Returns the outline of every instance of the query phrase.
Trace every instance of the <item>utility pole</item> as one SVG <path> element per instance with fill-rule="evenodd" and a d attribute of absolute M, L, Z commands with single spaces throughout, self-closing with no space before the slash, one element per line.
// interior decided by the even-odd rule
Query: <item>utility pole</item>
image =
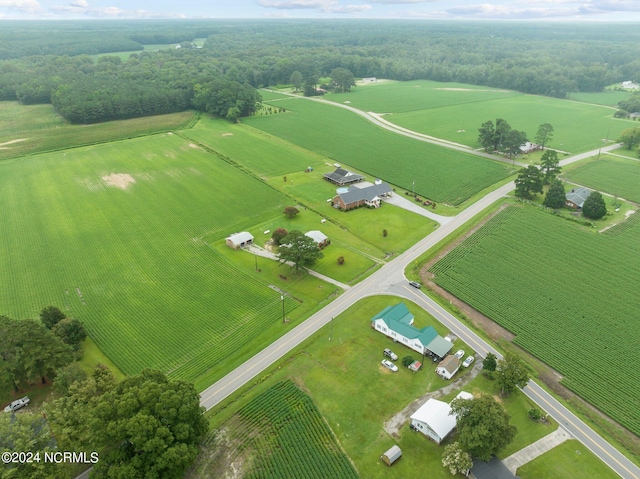
<path fill-rule="evenodd" d="M 282 318 L 284 324 L 285 322 L 285 301 L 284 303 L 285 298 L 284 295 L 281 295 L 282 307 Z"/>
<path fill-rule="evenodd" d="M 334 317 L 332 317 L 331 320 L 330 334 L 329 341 L 331 341 L 332 337 L 333 327 L 333 323 Z"/>

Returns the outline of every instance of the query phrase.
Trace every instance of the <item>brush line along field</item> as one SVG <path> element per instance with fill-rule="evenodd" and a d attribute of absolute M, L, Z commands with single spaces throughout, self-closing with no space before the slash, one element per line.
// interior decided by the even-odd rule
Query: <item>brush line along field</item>
<path fill-rule="evenodd" d="M 586 163 L 563 174 L 563 178 L 570 182 L 586 186 L 601 191 L 638 203 L 640 203 L 640 161 L 621 158 L 608 155 L 602 157 L 602 159 Z M 622 152 L 624 155 L 625 150 L 617 150 Z"/>
<path fill-rule="evenodd" d="M 345 453 L 340 448 L 333 433 L 309 396 L 296 387 L 294 383 L 288 380 L 276 384 L 268 390 L 255 398 L 224 426 L 228 440 L 243 445 L 233 451 L 236 455 L 239 451 L 247 456 L 242 460 L 248 462 L 248 471 L 243 477 L 254 479 L 272 478 L 327 479 L 357 479 L 358 475 Z"/>
<path fill-rule="evenodd" d="M 67 149 L 76 146 L 96 144 L 103 142 L 144 136 L 186 127 L 197 120 L 197 112 L 190 111 L 125 120 L 112 121 L 90 125 L 70 125 L 57 113 L 51 105 L 22 105 L 17 102 L 0 102 L 0 160 L 18 157 L 47 151 Z"/>
<path fill-rule="evenodd" d="M 281 323 L 282 305 L 279 293 L 236 267 L 201 239 L 206 235 L 219 239 L 268 217 L 281 215 L 287 199 L 272 188 L 175 135 L 165 134 L 48 154 L 0 164 L 0 221 L 4 237 L 0 245 L 0 313 L 15 318 L 37 317 L 41 307 L 51 304 L 60 306 L 67 315 L 84 321 L 92 338 L 124 373 L 131 375 L 146 367 L 161 369 L 174 377 L 191 380 L 245 345 L 259 343 L 260 335 L 272 326 Z M 286 308 L 289 312 L 299 304 L 286 296 Z"/>
<path fill-rule="evenodd" d="M 386 114 L 385 119 L 403 127 L 422 133 L 478 148 L 478 128 L 487 120 L 505 119 L 513 129 L 527 132 L 529 140 L 533 141 L 539 125 L 548 122 L 554 127 L 554 137 L 550 144 L 552 148 L 575 153 L 591 150 L 607 144 L 603 140 L 616 140 L 623 129 L 635 126 L 632 121 L 612 119 L 616 108 L 531 95 L 526 95 L 516 92 L 462 84 L 455 84 L 426 81 L 382 83 L 356 87 L 349 93 L 328 95 L 328 99 L 341 103 L 349 102 L 354 106 L 363 110 Z M 623 98 L 616 92 L 609 92 L 612 98 Z M 604 93 L 597 100 L 602 101 Z"/>
<path fill-rule="evenodd" d="M 270 104 L 286 108 L 288 112 L 269 116 L 251 117 L 243 120 L 249 125 L 267 132 L 337 161 L 411 191 L 415 182 L 415 192 L 437 202 L 458 205 L 475 194 L 508 176 L 512 172 L 506 165 L 405 137 L 379 128 L 349 111 L 305 99 L 274 100 Z"/>
<path fill-rule="evenodd" d="M 562 374 L 564 384 L 636 434 L 640 436 L 640 357 L 636 352 L 639 341 L 637 288 L 640 263 L 637 246 L 640 242 L 640 215 L 634 214 L 628 221 L 599 235 L 583 229 L 572 223 L 533 208 L 511 206 L 502 211 L 431 268 L 437 283 L 515 334 L 514 342 L 543 360 Z"/>

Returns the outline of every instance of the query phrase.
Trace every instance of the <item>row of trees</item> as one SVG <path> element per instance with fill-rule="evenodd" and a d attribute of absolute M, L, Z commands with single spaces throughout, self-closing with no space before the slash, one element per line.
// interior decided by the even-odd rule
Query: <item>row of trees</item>
<path fill-rule="evenodd" d="M 208 421 L 203 417 L 204 408 L 200 407 L 198 394 L 191 383 L 169 380 L 159 371 L 145 370 L 139 375 L 128 378 L 117 384 L 111 372 L 104 365 L 98 365 L 90 376 L 75 364 L 60 371 L 54 385 L 58 398 L 42 406 L 43 415 L 27 410 L 16 415 L 0 414 L 0 450 L 44 452 L 69 451 L 86 452 L 88 462 L 94 463 L 91 477 L 104 478 L 132 478 L 136 477 L 159 478 L 181 478 L 199 452 L 199 443 L 208 430 Z M 6 477 L 71 477 L 70 465 L 47 462 L 42 459 L 38 462 L 4 465 Z"/>
<path fill-rule="evenodd" d="M 502 25 L 498 32 L 493 25 L 432 24 L 429 29 L 395 22 L 318 23 L 236 22 L 232 24 L 213 22 L 173 25 L 163 21 L 140 26 L 96 23 L 84 30 L 79 22 L 62 31 L 47 24 L 9 24 L 0 34 L 0 57 L 13 58 L 0 63 L 0 99 L 36 103 L 51 102 L 52 92 L 66 85 L 71 88 L 58 92 L 57 107 L 75 121 L 93 121 L 103 115 L 105 119 L 177 110 L 190 107 L 194 86 L 226 80 L 255 88 L 291 82 L 298 89 L 315 86 L 319 77 L 331 76 L 335 91 L 347 91 L 353 84 L 353 77 L 374 76 L 399 80 L 428 79 L 439 81 L 456 81 L 561 97 L 572 91 L 599 91 L 606 85 L 626 79 L 640 77 L 640 62 L 630 45 L 637 32 L 620 27 L 614 36 L 597 26 L 565 28 L 560 32 L 540 26 L 525 28 Z M 209 38 L 202 49 L 169 49 L 164 51 L 135 53 L 125 63 L 116 56 L 95 59 L 77 53 L 97 53 L 92 45 L 103 43 L 100 52 L 139 51 L 143 42 L 191 42 L 198 34 Z M 244 97 L 211 109 L 225 116 L 247 108 Z M 71 34 L 74 48 L 64 51 Z M 122 97 L 107 104 L 105 97 Z M 85 94 L 88 87 L 96 100 Z M 80 97 L 74 103 L 73 96 L 77 90 Z M 496 37 L 500 42 L 500 49 L 495 48 Z M 616 35 L 625 41 L 616 42 Z M 228 94 L 241 89 L 234 87 Z"/>
<path fill-rule="evenodd" d="M 561 172 L 557 152 L 553 150 L 546 150 L 542 156 L 540 168 L 533 165 L 521 169 L 515 181 L 515 196 L 529 199 L 538 193 L 542 193 L 544 184 L 550 185 L 543 201 L 543 205 L 558 210 L 566 205 L 566 195 L 563 182 L 556 178 Z M 582 214 L 588 219 L 600 219 L 608 212 L 602 194 L 594 190 L 587 198 L 582 207 Z"/>
<path fill-rule="evenodd" d="M 81 342 L 86 338 L 86 332 L 82 323 L 75 319 L 68 318 L 56 307 L 50 306 L 42 310 L 39 321 L 29 319 L 21 320 L 12 319 L 5 316 L 0 316 L 0 388 L 7 391 L 11 390 L 18 391 L 21 383 L 36 380 L 40 380 L 42 384 L 46 383 L 46 378 L 55 375 L 56 371 L 72 362 Z"/>
<path fill-rule="evenodd" d="M 491 120 L 484 122 L 479 129 L 478 143 L 487 151 L 504 153 L 511 157 L 520 153 L 520 147 L 524 145 L 528 140 L 527 134 L 523 131 L 514 130 L 506 120 L 498 118 L 495 122 Z M 548 123 L 544 123 L 539 126 L 535 136 L 534 141 L 543 149 L 552 141 L 554 129 L 552 125 Z"/>

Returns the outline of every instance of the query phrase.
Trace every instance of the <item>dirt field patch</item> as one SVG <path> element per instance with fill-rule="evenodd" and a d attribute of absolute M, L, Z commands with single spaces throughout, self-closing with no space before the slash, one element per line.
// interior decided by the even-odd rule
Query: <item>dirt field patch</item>
<path fill-rule="evenodd" d="M 134 178 L 128 174 L 117 173 L 119 174 L 113 173 L 113 174 L 101 177 L 109 186 L 114 186 L 125 190 L 132 184 L 136 182 Z"/>

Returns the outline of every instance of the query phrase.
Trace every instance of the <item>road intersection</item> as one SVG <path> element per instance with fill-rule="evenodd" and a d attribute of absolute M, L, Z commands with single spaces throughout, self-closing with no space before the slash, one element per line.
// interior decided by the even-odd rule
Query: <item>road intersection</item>
<path fill-rule="evenodd" d="M 404 271 L 412 262 L 514 189 L 514 183 L 510 182 L 491 192 L 455 216 L 393 260 L 384 265 L 372 275 L 347 290 L 335 300 L 281 337 L 201 393 L 201 405 L 209 410 L 219 404 L 318 331 L 335 317 L 364 297 L 385 294 L 403 297 L 416 303 L 441 322 L 482 357 L 491 352 L 501 359 L 501 354 L 479 336 L 424 293 L 408 286 Z M 640 468 L 622 454 L 535 382 L 531 381 L 522 391 L 591 451 L 624 479 L 640 479 Z M 345 105 L 322 101 L 352 110 L 381 127 L 422 141 L 437 142 L 420 134 L 412 135 L 405 129 L 396 130 L 391 123 L 381 121 L 375 116 Z M 562 166 L 620 146 L 616 144 L 561 160 Z M 439 142 L 443 147 L 448 145 Z"/>

